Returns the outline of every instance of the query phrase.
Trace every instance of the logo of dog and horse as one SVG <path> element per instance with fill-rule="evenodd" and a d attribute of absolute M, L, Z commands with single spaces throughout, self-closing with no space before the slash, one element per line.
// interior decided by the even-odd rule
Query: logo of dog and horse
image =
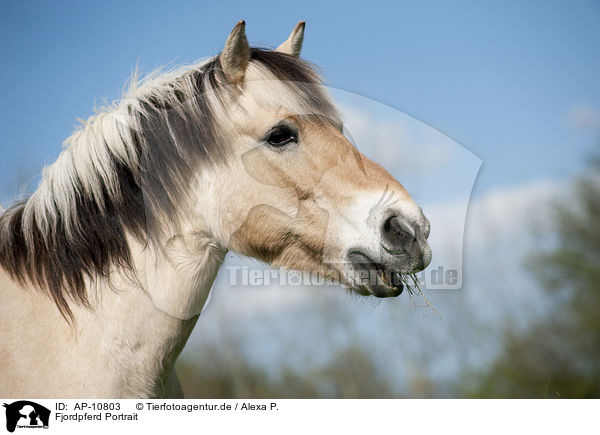
<path fill-rule="evenodd" d="M 10 433 L 14 432 L 16 428 L 48 428 L 50 415 L 51 411 L 43 406 L 31 401 L 22 400 L 7 404 L 2 404 L 6 409 L 6 428 Z"/>

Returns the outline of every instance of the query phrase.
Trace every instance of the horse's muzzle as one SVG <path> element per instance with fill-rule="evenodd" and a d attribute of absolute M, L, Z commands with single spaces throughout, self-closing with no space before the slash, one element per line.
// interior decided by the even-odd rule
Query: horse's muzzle
<path fill-rule="evenodd" d="M 379 252 L 371 252 L 372 250 L 364 248 L 354 248 L 349 250 L 347 258 L 352 267 L 354 275 L 350 281 L 354 284 L 353 289 L 359 293 L 379 297 L 396 297 L 402 293 L 405 285 L 405 277 L 423 270 L 431 263 L 431 250 L 426 240 L 429 235 L 430 227 L 429 221 L 421 215 L 419 221 L 411 224 L 405 219 L 395 214 L 391 214 L 385 217 L 380 229 L 380 243 Z"/>

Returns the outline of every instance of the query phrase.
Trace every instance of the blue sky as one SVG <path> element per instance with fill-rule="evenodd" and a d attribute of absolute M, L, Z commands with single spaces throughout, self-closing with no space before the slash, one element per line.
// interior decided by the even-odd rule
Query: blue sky
<path fill-rule="evenodd" d="M 563 2 L 368 2 L 352 5 L 348 2 L 302 2 L 293 7 L 281 2 L 141 2 L 60 2 L 3 2 L 0 11 L 1 78 L 3 85 L 1 112 L 2 148 L 0 198 L 4 203 L 14 191 L 19 171 L 39 173 L 42 166 L 53 161 L 79 118 L 90 116 L 93 105 L 116 98 L 137 62 L 144 72 L 161 65 L 182 63 L 215 54 L 221 49 L 230 30 L 239 19 L 246 19 L 249 42 L 259 45 L 275 46 L 285 39 L 299 18 L 308 21 L 302 56 L 319 65 L 329 84 L 379 101 L 403 111 L 440 130 L 481 157 L 484 163 L 475 187 L 476 193 L 542 178 L 566 178 L 577 172 L 599 138 L 594 132 L 576 129 L 567 122 L 570 111 L 581 106 L 600 111 L 600 3 L 591 1 Z"/>

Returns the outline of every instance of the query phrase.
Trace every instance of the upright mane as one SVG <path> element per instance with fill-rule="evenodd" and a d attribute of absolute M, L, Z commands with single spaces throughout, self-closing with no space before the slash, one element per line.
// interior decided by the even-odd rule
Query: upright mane
<path fill-rule="evenodd" d="M 191 176 L 199 167 L 217 164 L 228 156 L 227 145 L 220 140 L 223 123 L 222 114 L 227 112 L 228 102 L 235 98 L 236 88 L 227 85 L 218 56 L 210 60 L 161 75 L 153 74 L 140 82 L 135 81 L 121 100 L 92 117 L 64 143 L 64 149 L 54 164 L 44 169 L 42 179 L 37 189 L 27 200 L 14 204 L 0 216 L 0 265 L 15 279 L 22 283 L 28 282 L 48 292 L 65 318 L 73 316 L 68 302 L 73 301 L 87 305 L 86 280 L 108 277 L 112 266 L 132 270 L 133 264 L 127 237 L 132 236 L 143 242 L 148 242 L 148 234 L 160 230 L 161 216 L 178 216 L 177 205 L 187 193 Z M 327 98 L 319 89 L 320 80 L 311 65 L 293 56 L 269 50 L 251 48 L 250 65 L 268 78 L 280 81 L 300 100 L 320 113 L 336 113 Z"/>

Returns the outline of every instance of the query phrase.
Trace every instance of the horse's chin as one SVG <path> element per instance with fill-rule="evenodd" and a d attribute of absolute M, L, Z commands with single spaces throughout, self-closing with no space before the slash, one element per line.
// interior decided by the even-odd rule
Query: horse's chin
<path fill-rule="evenodd" d="M 400 296 L 403 293 L 404 287 L 403 283 L 396 286 L 381 284 L 382 285 L 362 286 L 351 286 L 350 289 L 353 292 L 362 296 L 373 296 L 379 298 L 387 298 Z"/>
<path fill-rule="evenodd" d="M 351 251 L 348 256 L 348 261 L 346 279 L 348 287 L 356 293 L 366 296 L 374 296 L 380 298 L 396 297 L 402 294 L 404 289 L 404 283 L 403 274 L 394 268 L 387 267 L 380 263 L 374 261 L 368 256 L 360 251 Z"/>

